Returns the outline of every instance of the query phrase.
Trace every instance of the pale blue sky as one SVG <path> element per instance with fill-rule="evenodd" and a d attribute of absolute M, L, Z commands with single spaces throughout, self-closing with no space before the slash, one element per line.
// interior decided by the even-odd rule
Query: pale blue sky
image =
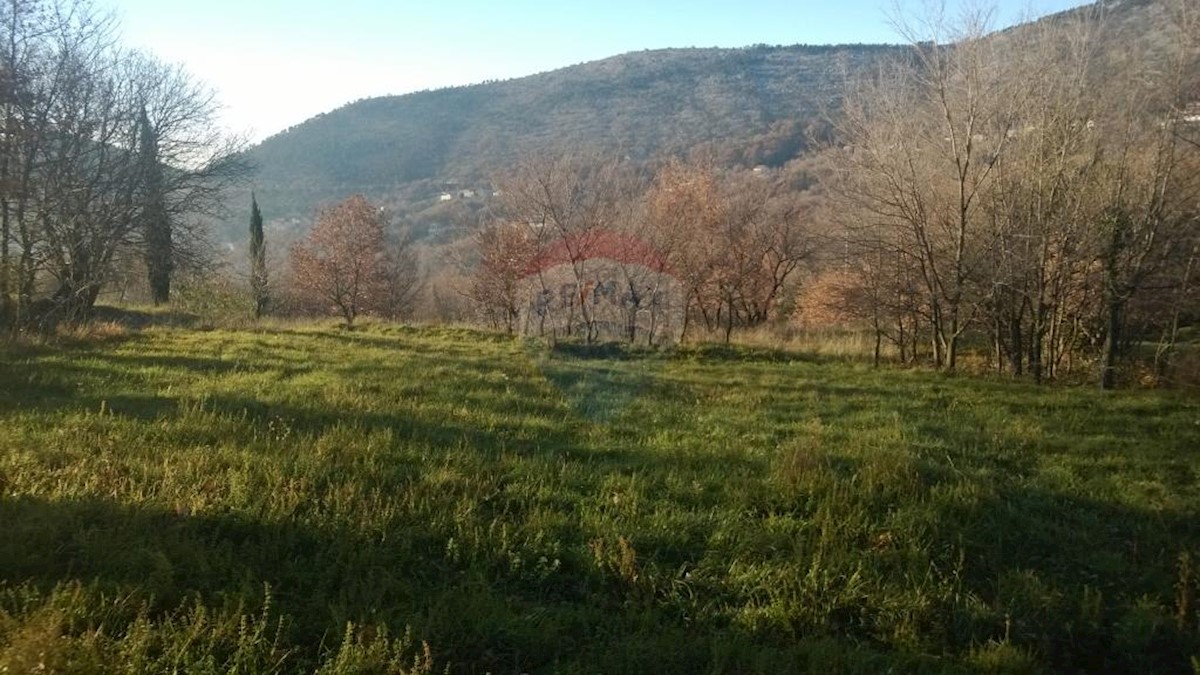
<path fill-rule="evenodd" d="M 522 76 L 630 51 L 668 47 L 735 47 L 756 44 L 900 42 L 888 19 L 894 0 L 692 0 L 557 2 L 459 0 L 455 2 L 364 0 L 309 2 L 302 0 L 95 0 L 114 9 L 128 43 L 150 50 L 167 61 L 184 63 L 190 71 L 219 92 L 227 125 L 257 140 L 343 104 L 361 98 Z M 1083 4 L 1082 0 L 998 0 L 996 25 L 1007 25 L 1026 15 L 1040 15 Z M 919 9 L 921 0 L 908 0 L 907 5 Z"/>

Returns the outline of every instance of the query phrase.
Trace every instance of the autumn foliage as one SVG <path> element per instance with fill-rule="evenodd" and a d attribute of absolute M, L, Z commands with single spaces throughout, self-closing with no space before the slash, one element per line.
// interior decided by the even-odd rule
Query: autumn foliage
<path fill-rule="evenodd" d="M 290 249 L 290 261 L 293 291 L 299 304 L 308 309 L 339 314 L 351 326 L 360 314 L 391 314 L 396 266 L 388 249 L 384 231 L 384 218 L 379 208 L 360 195 L 355 195 L 321 212 L 313 229 L 308 236 Z"/>
<path fill-rule="evenodd" d="M 502 329 L 511 334 L 517 329 L 522 297 L 521 282 L 537 252 L 538 246 L 535 238 L 529 228 L 509 223 L 495 223 L 479 232 L 475 238 L 480 257 L 476 271 L 471 280 L 468 295 L 478 308 L 486 321 L 495 328 Z"/>
<path fill-rule="evenodd" d="M 568 264 L 579 288 L 590 287 L 585 261 L 595 258 L 614 262 L 608 281 L 618 287 L 628 312 L 621 319 L 623 339 L 652 338 L 657 333 L 678 331 L 677 340 L 686 337 L 690 325 L 722 335 L 727 342 L 734 328 L 758 326 L 778 317 L 782 298 L 793 290 L 797 269 L 811 254 L 806 205 L 774 176 L 746 171 L 720 171 L 707 163 L 668 162 L 651 177 L 618 160 L 587 162 L 587 158 L 566 156 L 527 163 L 506 178 L 499 218 L 475 237 L 480 259 L 468 295 L 491 326 L 514 332 L 521 310 L 520 279 L 554 261 Z M 593 340 L 602 321 L 591 301 L 581 295 L 575 303 L 554 310 L 578 318 L 584 340 Z M 669 312 L 664 304 L 667 286 L 682 295 Z M 678 325 L 667 329 L 671 312 L 679 311 Z"/>

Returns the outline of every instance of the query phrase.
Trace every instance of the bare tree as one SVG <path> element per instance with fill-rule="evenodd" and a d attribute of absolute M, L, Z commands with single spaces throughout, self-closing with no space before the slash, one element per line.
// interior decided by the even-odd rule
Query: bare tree
<path fill-rule="evenodd" d="M 153 301 L 157 304 L 169 302 L 171 273 L 178 267 L 184 269 L 205 266 L 210 249 L 203 228 L 203 217 L 223 215 L 223 198 L 227 191 L 247 178 L 250 168 L 243 158 L 244 140 L 222 132 L 217 123 L 218 106 L 213 92 L 201 85 L 179 66 L 167 65 L 149 56 L 134 53 L 125 57 L 124 70 L 137 87 L 135 94 L 140 109 L 138 147 L 142 172 L 138 191 L 142 208 L 139 217 L 143 248 Z"/>
<path fill-rule="evenodd" d="M 3 106 L 4 133 L 0 148 L 0 303 L 15 326 L 26 322 L 45 281 L 54 287 L 41 306 L 56 319 L 87 313 L 105 283 L 112 279 L 114 261 L 134 249 L 147 251 L 157 299 L 166 299 L 172 266 L 205 255 L 201 229 L 178 224 L 215 208 L 219 191 L 243 176 L 242 166 L 233 153 L 241 146 L 225 139 L 215 127 L 213 99 L 179 68 L 164 66 L 145 56 L 119 48 L 112 21 L 85 0 L 9 0 L 0 5 L 0 74 L 0 102 Z"/>
<path fill-rule="evenodd" d="M 1182 141 L 1187 96 L 1194 90 L 1200 36 L 1187 32 L 1197 26 L 1195 5 L 1179 4 L 1173 46 L 1158 64 L 1118 62 L 1109 71 L 1118 75 L 1097 123 L 1105 140 L 1105 162 L 1096 173 L 1095 196 L 1099 210 L 1100 235 L 1098 257 L 1103 269 L 1105 336 L 1101 359 L 1101 387 L 1115 387 L 1117 362 L 1124 350 L 1130 305 L 1146 289 L 1147 282 L 1182 250 L 1189 252 L 1194 249 L 1196 216 L 1200 209 L 1200 178 L 1194 171 L 1199 149 Z"/>
<path fill-rule="evenodd" d="M 987 197 L 982 258 L 989 262 L 978 281 L 982 312 L 989 317 L 998 369 L 1006 367 L 1019 376 L 1027 366 L 1036 381 L 1055 375 L 1062 358 L 1075 341 L 1071 328 L 1084 319 L 1090 252 L 1089 175 L 1101 157 L 1100 134 L 1096 133 L 1095 54 L 1102 25 L 1097 15 L 1085 13 L 1071 19 L 1028 26 L 1021 36 L 1003 36 L 1012 55 L 1006 77 L 1022 83 L 1026 91 L 1005 154 L 996 161 L 997 182 Z"/>
<path fill-rule="evenodd" d="M 630 230 L 643 182 L 642 177 L 629 162 L 584 152 L 558 155 L 541 155 L 524 158 L 514 171 L 500 177 L 495 181 L 501 193 L 502 204 L 497 215 L 501 221 L 522 224 L 531 230 L 530 237 L 539 249 L 554 247 L 561 252 L 565 263 L 571 270 L 576 292 L 567 294 L 564 306 L 554 308 L 563 315 L 557 323 L 569 336 L 579 331 L 584 341 L 591 342 L 599 338 L 599 327 L 595 313 L 596 297 L 590 293 L 586 271 L 587 245 L 597 231 Z"/>
<path fill-rule="evenodd" d="M 112 107 L 102 103 L 97 73 L 112 61 L 107 56 L 112 42 L 113 24 L 83 0 L 10 0 L 0 5 L 0 28 L 3 32 L 2 96 L 4 132 L 0 152 L 0 284 L 4 313 L 14 328 L 28 323 L 37 288 L 37 274 L 48 265 L 46 224 L 68 199 L 81 200 L 82 194 L 61 194 L 56 189 L 66 183 L 68 157 L 79 157 L 84 149 L 70 143 L 70 136 L 85 131 L 94 136 L 112 138 L 112 128 L 95 122 L 81 124 L 82 103 L 94 103 L 93 116 L 109 113 Z M 88 245 L 76 246 L 83 258 L 90 258 Z"/>
<path fill-rule="evenodd" d="M 682 285 L 689 314 L 697 314 L 710 330 L 719 328 L 728 342 L 735 327 L 761 325 L 773 316 L 788 283 L 810 250 L 804 219 L 806 210 L 793 194 L 770 178 L 747 172 L 719 173 L 703 159 L 692 163 L 672 162 L 663 167 L 646 196 L 648 231 L 665 256 Z"/>
<path fill-rule="evenodd" d="M 929 326 L 934 364 L 954 369 L 960 336 L 974 324 L 985 326 L 992 336 L 997 368 L 1021 374 L 1027 365 L 1036 380 L 1051 376 L 1081 341 L 1100 345 L 1108 387 L 1124 340 L 1125 315 L 1150 278 L 1165 267 L 1179 247 L 1194 189 L 1180 166 L 1188 73 L 1195 74 L 1195 38 L 1178 32 L 1163 53 L 1127 55 L 1106 61 L 1100 55 L 1125 52 L 1101 49 L 1108 37 L 1103 6 L 1067 18 L 1028 27 L 1012 34 L 986 34 L 986 13 L 974 12 L 956 26 L 936 11 L 917 29 L 903 28 L 915 43 L 908 61 L 890 65 L 875 77 L 854 83 L 838 125 L 847 145 L 837 151 L 837 194 L 846 211 L 857 213 L 857 223 L 847 228 L 847 248 L 898 261 L 917 272 L 923 297 L 913 308 Z"/>
<path fill-rule="evenodd" d="M 890 65 L 874 78 L 854 84 L 838 127 L 849 148 L 841 157 L 841 194 L 870 218 L 871 227 L 891 229 L 892 233 L 879 239 L 913 260 L 920 274 L 927 307 L 934 364 L 951 369 L 956 366 L 959 341 L 974 316 L 969 294 L 982 208 L 996 177 L 996 168 L 1010 141 L 1022 97 L 1018 84 L 1005 77 L 1004 55 L 987 36 L 988 13 L 976 10 L 955 24 L 936 11 L 920 26 L 899 22 L 899 29 L 914 42 L 909 61 Z"/>
<path fill-rule="evenodd" d="M 718 178 L 711 162 L 702 158 L 691 162 L 671 161 L 660 168 L 644 197 L 643 217 L 647 225 L 647 235 L 665 258 L 682 287 L 684 305 L 681 338 L 686 338 L 692 317 L 698 315 L 710 327 L 716 310 L 711 305 L 711 267 L 708 263 L 714 249 L 711 233 L 717 230 L 723 211 Z"/>
<path fill-rule="evenodd" d="M 301 299 L 321 310 L 334 310 L 344 318 L 348 326 L 352 326 L 356 318 L 363 313 L 388 313 L 392 293 L 394 262 L 390 258 L 384 232 L 384 220 L 380 209 L 360 194 L 321 211 L 313 228 L 305 239 L 293 245 L 290 255 L 293 284 Z"/>
<path fill-rule="evenodd" d="M 479 256 L 467 293 L 472 302 L 488 324 L 511 335 L 517 331 L 522 308 L 523 292 L 523 280 L 530 274 L 530 266 L 537 254 L 537 241 L 528 225 L 499 222 L 488 225 L 479 231 L 474 236 Z"/>

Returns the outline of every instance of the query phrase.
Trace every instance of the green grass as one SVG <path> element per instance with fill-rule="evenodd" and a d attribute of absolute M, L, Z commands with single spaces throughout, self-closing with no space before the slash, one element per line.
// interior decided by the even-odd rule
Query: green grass
<path fill-rule="evenodd" d="M 354 332 L 316 326 L 279 327 L 260 331 L 196 331 L 162 326 L 89 344 L 0 350 L 0 672 L 377 672 L 775 673 L 790 672 L 1192 672 L 1200 662 L 1200 399 L 1175 392 L 1050 388 L 916 371 L 886 370 L 763 349 L 695 347 L 662 356 L 610 348 L 548 350 L 470 331 L 377 326 Z"/>

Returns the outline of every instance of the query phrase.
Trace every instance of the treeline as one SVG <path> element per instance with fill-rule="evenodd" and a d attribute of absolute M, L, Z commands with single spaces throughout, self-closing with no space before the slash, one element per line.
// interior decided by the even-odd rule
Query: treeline
<path fill-rule="evenodd" d="M 617 302 L 623 312 L 621 336 L 631 341 L 653 342 L 665 338 L 652 328 L 667 323 L 667 313 L 678 314 L 676 339 L 686 339 L 700 330 L 729 340 L 735 328 L 761 325 L 775 317 L 797 271 L 812 252 L 805 199 L 767 172 L 718 170 L 709 162 L 669 162 L 650 173 L 628 160 L 597 161 L 594 156 L 576 155 L 531 158 L 497 182 L 501 205 L 475 239 L 478 255 L 466 292 L 481 318 L 496 329 L 542 335 L 553 325 L 553 336 L 594 340 L 606 337 L 597 327 L 602 302 Z M 529 322 L 530 302 L 559 292 L 541 277 L 551 265 L 567 269 L 566 282 L 575 291 L 553 296 L 554 306 L 542 306 L 534 326 Z M 587 266 L 589 261 L 603 258 L 617 265 L 601 272 Z M 667 306 L 660 298 L 667 281 L 678 298 Z"/>
<path fill-rule="evenodd" d="M 250 251 L 255 313 L 336 313 L 351 325 L 358 315 L 409 316 L 426 288 L 434 304 L 468 303 L 478 318 L 501 330 L 598 340 L 607 321 L 622 339 L 646 342 L 713 336 L 729 341 L 737 330 L 769 325 L 868 330 L 874 335 L 876 360 L 889 350 L 903 362 L 958 369 L 963 351 L 985 356 L 993 369 L 1042 381 L 1098 364 L 1104 386 L 1114 386 L 1118 362 L 1136 348 L 1149 354 L 1160 377 L 1168 373 L 1184 330 L 1200 321 L 1196 279 L 1200 239 L 1200 9 L 1186 0 L 1164 0 L 1156 6 L 1168 18 L 1142 43 L 1097 6 L 1001 33 L 988 33 L 982 15 L 952 26 L 933 16 L 911 43 L 878 69 L 848 68 L 840 107 L 821 122 L 778 122 L 684 158 L 650 164 L 636 152 L 606 158 L 585 152 L 530 154 L 494 179 L 484 221 L 471 242 L 449 249 L 466 276 L 455 282 L 442 265 L 423 284 L 417 269 L 439 267 L 406 236 L 390 236 L 388 210 L 359 196 L 318 213 L 315 230 L 295 245 L 268 288 L 263 226 L 255 203 Z M 82 0 L 33 0 L 4 4 L 0 141 L 0 317 L 9 327 L 84 315 L 118 271 L 139 270 L 154 302 L 167 302 L 176 270 L 203 264 L 208 253 L 197 218 L 216 207 L 222 190 L 246 175 L 235 145 L 214 132 L 212 97 L 179 70 L 117 46 L 112 26 Z M 604 280 L 584 262 L 600 257 L 616 263 Z M 567 276 L 553 288 L 543 272 L 552 265 Z M 615 301 L 620 317 L 602 317 L 599 303 Z M 430 318 L 461 318 L 455 310 L 433 307 Z"/>
<path fill-rule="evenodd" d="M 997 370 L 1051 379 L 1081 356 L 1100 359 L 1103 386 L 1113 387 L 1117 360 L 1139 341 L 1157 342 L 1156 367 L 1165 373 L 1181 327 L 1200 318 L 1194 279 L 1200 232 L 1200 121 L 1195 106 L 1199 98 L 1200 7 L 1182 0 L 1161 3 L 1171 19 L 1158 49 L 1140 49 L 1135 35 L 1114 40 L 1103 7 L 1027 27 L 1022 32 L 987 36 L 978 17 L 955 26 L 936 24 L 939 40 L 915 46 L 910 59 L 854 84 L 838 124 L 837 177 L 832 183 L 845 253 L 837 268 L 843 276 L 842 305 L 871 325 L 879 339 L 894 342 L 904 360 L 928 359 L 938 367 L 955 368 L 964 341 L 988 342 Z M 1104 43 L 1128 45 L 1128 49 L 1100 49 Z"/>
<path fill-rule="evenodd" d="M 952 25 L 933 19 L 936 40 L 915 39 L 909 53 L 849 83 L 844 106 L 825 127 L 811 127 L 806 143 L 825 149 L 810 155 L 806 170 L 790 172 L 716 170 L 712 161 L 672 161 L 646 176 L 626 163 L 554 158 L 528 160 L 498 181 L 504 206 L 475 240 L 478 260 L 466 292 L 481 318 L 501 330 L 527 330 L 528 278 L 548 249 L 576 246 L 566 257 L 572 264 L 589 255 L 586 232 L 616 230 L 651 245 L 684 289 L 684 337 L 699 327 L 728 338 L 735 330 L 772 322 L 820 328 L 865 328 L 874 334 L 877 361 L 888 345 L 901 361 L 955 370 L 965 349 L 987 356 L 995 370 L 1044 380 L 1098 364 L 1102 385 L 1114 386 L 1119 359 L 1143 345 L 1159 376 L 1167 375 L 1183 329 L 1200 321 L 1197 281 L 1200 227 L 1200 8 L 1180 0 L 1161 4 L 1169 19 L 1155 43 L 1142 50 L 1135 35 L 1118 35 L 1100 6 L 997 35 L 987 33 L 983 15 Z M 584 293 L 564 310 L 579 313 L 587 340 L 588 297 Z M 624 272 L 630 313 L 655 311 L 638 305 L 632 277 Z M 795 136 L 795 126 L 779 128 L 782 135 Z"/>
<path fill-rule="evenodd" d="M 236 142 L 221 135 L 215 123 L 217 107 L 212 94 L 181 69 L 120 45 L 115 23 L 86 0 L 13 0 L 0 5 L 0 293 L 0 321 L 12 330 L 84 316 L 119 270 L 143 269 L 150 297 L 156 304 L 169 300 L 172 277 L 179 268 L 202 264 L 211 253 L 197 219 L 216 210 L 222 189 L 246 176 Z"/>

